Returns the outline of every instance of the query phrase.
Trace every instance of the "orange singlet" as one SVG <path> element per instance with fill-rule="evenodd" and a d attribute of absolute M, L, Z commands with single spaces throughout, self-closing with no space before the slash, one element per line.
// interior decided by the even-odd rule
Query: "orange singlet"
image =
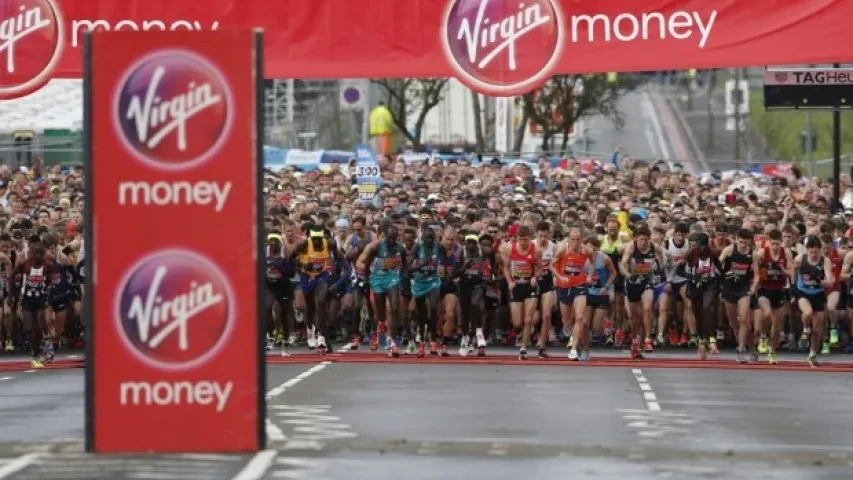
<path fill-rule="evenodd" d="M 587 272 L 585 267 L 587 263 L 588 259 L 587 255 L 582 252 L 577 252 L 567 251 L 558 258 L 557 269 L 564 276 L 557 279 L 557 286 L 564 289 L 580 287 L 585 284 L 587 280 L 586 276 Z"/>

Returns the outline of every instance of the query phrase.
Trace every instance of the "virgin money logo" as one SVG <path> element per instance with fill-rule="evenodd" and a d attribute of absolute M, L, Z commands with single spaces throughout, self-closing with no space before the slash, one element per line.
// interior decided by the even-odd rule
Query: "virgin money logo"
<path fill-rule="evenodd" d="M 230 87 L 221 71 L 207 59 L 187 50 L 163 50 L 147 56 L 130 67 L 116 88 L 113 117 L 119 134 L 130 151 L 139 159 L 155 168 L 176 171 L 196 167 L 217 152 L 228 135 L 232 122 L 234 108 Z"/>
<path fill-rule="evenodd" d="M 562 16 L 555 0 L 451 0 L 446 12 L 442 30 L 442 40 L 448 60 L 458 75 L 459 79 L 481 93 L 500 96 L 515 95 L 528 92 L 543 82 L 559 59 L 563 38 Z"/>
<path fill-rule="evenodd" d="M 157 368 L 172 370 L 184 370 L 202 365 L 218 354 L 227 340 L 233 324 L 234 299 L 228 279 L 216 268 L 211 260 L 198 254 L 182 250 L 166 250 L 145 258 L 130 269 L 120 287 L 115 309 L 118 327 L 129 347 L 140 360 Z"/>
<path fill-rule="evenodd" d="M 64 40 L 64 25 L 60 11 L 53 0 L 9 0 L 4 2 L 0 14 L 0 100 L 24 96 L 40 88 L 48 82 L 61 57 Z"/>

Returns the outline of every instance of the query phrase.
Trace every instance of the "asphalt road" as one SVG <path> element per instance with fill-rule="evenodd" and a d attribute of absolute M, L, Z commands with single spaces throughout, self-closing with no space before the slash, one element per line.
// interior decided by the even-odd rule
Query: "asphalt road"
<path fill-rule="evenodd" d="M 853 384 L 845 373 L 673 369 L 635 368 L 592 368 L 466 365 L 323 364 L 273 365 L 268 369 L 270 450 L 255 457 L 207 455 L 94 457 L 82 453 L 82 370 L 5 373 L 0 384 L 0 479 L 132 478 L 141 479 L 291 478 L 322 479 L 399 478 L 427 479 L 462 474 L 471 478 L 533 478 L 658 479 L 850 479 L 853 469 Z"/>
<path fill-rule="evenodd" d="M 581 140 L 575 147 L 578 150 L 586 150 L 610 154 L 615 147 L 620 147 L 623 153 L 638 159 L 654 161 L 660 159 L 679 161 L 686 165 L 690 163 L 682 135 L 663 96 L 653 87 L 630 93 L 621 98 L 617 104 L 624 120 L 624 126 L 620 128 L 609 118 L 600 115 L 591 117 L 585 121 L 589 136 L 594 142 L 586 148 Z"/>

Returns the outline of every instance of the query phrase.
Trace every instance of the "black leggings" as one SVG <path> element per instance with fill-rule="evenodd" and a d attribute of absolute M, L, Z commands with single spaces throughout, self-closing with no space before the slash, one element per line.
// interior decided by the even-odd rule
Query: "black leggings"
<path fill-rule="evenodd" d="M 486 287 L 484 284 L 472 285 L 465 285 L 464 283 L 459 285 L 459 303 L 461 311 L 460 320 L 463 332 L 472 336 L 477 328 L 484 329 L 485 317 L 485 295 Z"/>

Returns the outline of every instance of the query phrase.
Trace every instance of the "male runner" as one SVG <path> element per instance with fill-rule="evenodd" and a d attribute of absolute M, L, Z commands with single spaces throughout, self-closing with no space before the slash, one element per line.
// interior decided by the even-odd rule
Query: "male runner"
<path fill-rule="evenodd" d="M 52 345 L 52 340 L 47 334 L 48 330 L 46 325 L 45 312 L 47 305 L 47 296 L 48 280 L 52 274 L 51 264 L 47 261 L 45 248 L 38 237 L 31 237 L 29 246 L 28 259 L 15 266 L 14 275 L 16 287 L 16 295 L 19 299 L 25 328 L 29 328 L 32 355 L 31 366 L 38 369 L 43 367 L 40 357 L 43 351 L 45 361 L 49 363 L 53 361 L 54 355 Z"/>
<path fill-rule="evenodd" d="M 539 253 L 532 242 L 532 231 L 530 227 L 521 224 L 515 231 L 516 239 L 504 245 L 501 252 L 504 277 L 509 287 L 510 311 L 512 324 L 517 329 L 522 329 L 522 336 L 519 354 L 521 360 L 527 360 L 527 347 L 530 342 L 531 333 L 534 326 L 536 310 L 538 302 L 537 282 L 538 272 L 541 261 Z"/>
<path fill-rule="evenodd" d="M 584 316 L 586 327 L 591 325 L 592 331 L 599 331 L 605 315 L 610 305 L 610 296 L 616 276 L 616 269 L 609 256 L 599 251 L 600 241 L 596 236 L 589 236 L 584 241 L 584 248 L 589 260 L 590 277 L 587 289 L 586 304 L 586 310 Z M 581 331 L 579 338 L 583 347 L 578 360 L 585 361 L 589 359 L 589 336 L 587 331 Z"/>
<path fill-rule="evenodd" d="M 640 342 L 650 334 L 645 330 L 652 325 L 653 317 L 654 291 L 661 283 L 662 278 L 663 252 L 651 243 L 651 230 L 645 225 L 640 225 L 634 231 L 634 240 L 625 247 L 620 266 L 620 270 L 626 279 L 626 295 L 628 300 L 630 312 L 630 327 L 632 339 L 631 352 L 631 358 L 640 359 L 644 358 L 640 351 Z M 650 340 L 646 346 L 646 350 L 652 346 Z"/>
<path fill-rule="evenodd" d="M 758 302 L 762 314 L 765 318 L 770 319 L 771 327 L 767 357 L 768 363 L 773 364 L 777 362 L 776 353 L 781 343 L 781 338 L 783 334 L 788 280 L 792 275 L 791 268 L 793 262 L 790 250 L 782 246 L 783 236 L 781 230 L 775 229 L 769 232 L 766 247 L 756 252 L 753 258 L 754 263 L 753 270 L 759 273 L 753 277 L 755 284 L 753 289 L 757 290 Z M 850 260 L 853 266 L 853 256 Z"/>
<path fill-rule="evenodd" d="M 434 339 L 436 335 L 440 304 L 441 279 L 438 272 L 439 255 L 445 248 L 437 243 L 435 231 L 428 227 L 422 234 L 422 240 L 415 248 L 412 254 L 408 270 L 411 277 L 411 295 L 414 300 L 416 307 L 417 324 L 415 341 L 418 357 L 423 357 L 425 353 L 425 342 L 430 342 L 430 350 L 432 354 L 438 354 L 438 348 Z M 442 356 L 448 356 L 446 345 L 443 345 L 441 351 Z"/>
<path fill-rule="evenodd" d="M 625 287 L 625 278 L 617 271 L 611 300 L 613 326 L 614 330 L 611 338 L 608 339 L 608 343 L 612 343 L 616 348 L 620 348 L 624 339 L 624 334 L 626 327 L 626 315 L 624 291 Z M 621 261 L 624 245 L 622 235 L 620 235 L 620 223 L 616 216 L 611 215 L 607 220 L 605 226 L 606 230 L 606 234 L 602 237 L 600 250 L 610 258 L 613 265 L 618 266 Z"/>
<path fill-rule="evenodd" d="M 541 221 L 537 227 L 536 249 L 540 252 L 540 276 L 537 282 L 540 303 L 541 321 L 539 340 L 539 350 L 545 357 L 553 326 L 552 315 L 557 303 L 557 295 L 550 266 L 553 259 L 556 246 L 551 240 L 551 225 L 545 221 Z"/>
<path fill-rule="evenodd" d="M 398 228 L 392 224 L 384 224 L 382 231 L 382 237 L 380 241 L 369 244 L 358 260 L 356 268 L 366 271 L 369 276 L 369 284 L 374 296 L 376 319 L 386 319 L 386 337 L 390 356 L 399 358 L 399 348 L 396 342 L 396 322 L 399 317 L 400 303 L 401 298 L 399 289 L 402 276 L 406 276 L 406 258 L 405 249 L 398 241 Z M 375 350 L 378 346 L 378 334 L 372 334 L 371 339 L 371 349 Z M 390 303 L 390 315 L 386 315 L 386 302 Z"/>
<path fill-rule="evenodd" d="M 484 356 L 486 344 L 484 331 L 485 327 L 485 300 L 486 288 L 494 279 L 496 268 L 494 254 L 485 255 L 481 246 L 479 237 L 474 234 L 467 234 L 465 238 L 465 245 L 460 262 L 461 267 L 457 272 L 459 279 L 459 292 L 461 311 L 461 318 L 468 321 L 468 326 L 464 333 L 466 337 L 474 338 L 478 356 Z M 460 355 L 466 356 L 474 346 L 471 344 L 460 346 Z M 463 347 L 469 347 L 468 351 Z"/>
<path fill-rule="evenodd" d="M 587 285 L 590 278 L 590 269 L 589 258 L 583 247 L 580 228 L 572 227 L 569 231 L 567 239 L 556 248 L 550 267 L 557 285 L 562 320 L 565 327 L 572 329 L 571 349 L 568 358 L 572 360 L 580 360 L 577 349 L 582 342 L 581 334 L 586 331 Z"/>
<path fill-rule="evenodd" d="M 59 236 L 53 233 L 44 234 L 43 241 L 45 245 L 47 261 L 51 262 L 51 274 L 48 292 L 48 303 L 50 308 L 45 311 L 49 337 L 53 339 L 52 347 L 54 355 L 58 349 L 60 340 L 65 330 L 65 324 L 68 311 L 73 301 L 72 283 L 74 278 L 73 269 L 73 262 L 70 256 L 71 251 L 70 247 L 60 248 L 59 243 Z"/>
<path fill-rule="evenodd" d="M 328 295 L 328 286 L 329 268 L 333 266 L 332 253 L 337 248 L 333 240 L 326 238 L 326 232 L 322 227 L 313 225 L 308 228 L 308 238 L 300 242 L 289 256 L 291 261 L 298 258 L 301 290 L 305 303 L 304 313 L 306 325 L 316 328 L 316 339 L 317 351 L 322 355 L 326 354 L 328 349 L 326 341 L 329 337 L 328 326 L 328 310 L 325 302 Z"/>
<path fill-rule="evenodd" d="M 286 313 L 293 308 L 293 288 L 290 278 L 292 278 L 294 269 L 292 263 L 287 261 L 283 237 L 279 234 L 274 232 L 268 234 L 267 239 L 266 266 L 265 275 L 266 293 L 266 305 L 268 316 L 267 351 L 272 350 L 276 340 L 282 341 L 282 356 L 289 356 L 292 347 L 290 335 L 293 331 L 293 323 L 292 316 Z M 277 331 L 282 332 L 276 336 L 271 333 Z"/>
<path fill-rule="evenodd" d="M 724 248 L 720 255 L 719 260 L 722 267 L 721 273 L 722 277 L 721 285 L 722 297 L 730 326 L 737 335 L 737 363 L 747 363 L 747 348 L 753 349 L 753 324 L 751 318 L 751 302 L 756 290 L 753 278 L 753 266 L 754 262 L 752 248 L 753 232 L 742 228 L 737 232 L 737 237 L 734 243 Z M 752 361 L 758 361 L 757 352 L 752 351 Z"/>
<path fill-rule="evenodd" d="M 821 253 L 821 243 L 818 237 L 808 236 L 805 246 L 808 253 L 797 256 L 793 263 L 792 282 L 795 286 L 795 297 L 802 316 L 803 330 L 803 337 L 809 341 L 809 348 L 808 363 L 814 367 L 820 366 L 817 357 L 822 340 L 825 320 L 826 296 L 826 288 L 831 286 L 834 282 L 831 264 Z"/>
<path fill-rule="evenodd" d="M 365 229 L 366 219 L 362 216 L 355 216 L 350 225 L 352 232 L 346 240 L 344 246 L 345 258 L 355 266 L 352 276 L 353 288 L 349 300 L 345 294 L 344 303 L 352 304 L 352 309 L 344 315 L 348 317 L 346 324 L 353 327 L 350 344 L 352 350 L 358 349 L 361 343 L 361 333 L 363 329 L 362 321 L 362 311 L 366 305 L 368 322 L 373 317 L 371 302 L 364 300 L 369 298 L 369 281 L 366 269 L 359 270 L 356 265 L 358 259 L 368 245 L 374 242 L 374 238 L 371 232 Z"/>
<path fill-rule="evenodd" d="M 679 331 L 674 324 L 670 330 L 669 343 L 673 345 L 687 345 L 695 347 L 696 324 L 687 290 L 688 281 L 685 261 L 690 248 L 687 238 L 689 227 L 686 222 L 680 222 L 675 225 L 672 237 L 666 241 L 664 252 L 668 279 L 670 286 L 670 301 L 660 303 L 660 316 L 658 320 L 658 334 L 655 342 L 663 346 L 669 312 L 669 305 L 674 307 L 678 299 L 682 300 L 683 310 L 684 328 Z M 691 336 L 688 340 L 687 333 Z"/>

